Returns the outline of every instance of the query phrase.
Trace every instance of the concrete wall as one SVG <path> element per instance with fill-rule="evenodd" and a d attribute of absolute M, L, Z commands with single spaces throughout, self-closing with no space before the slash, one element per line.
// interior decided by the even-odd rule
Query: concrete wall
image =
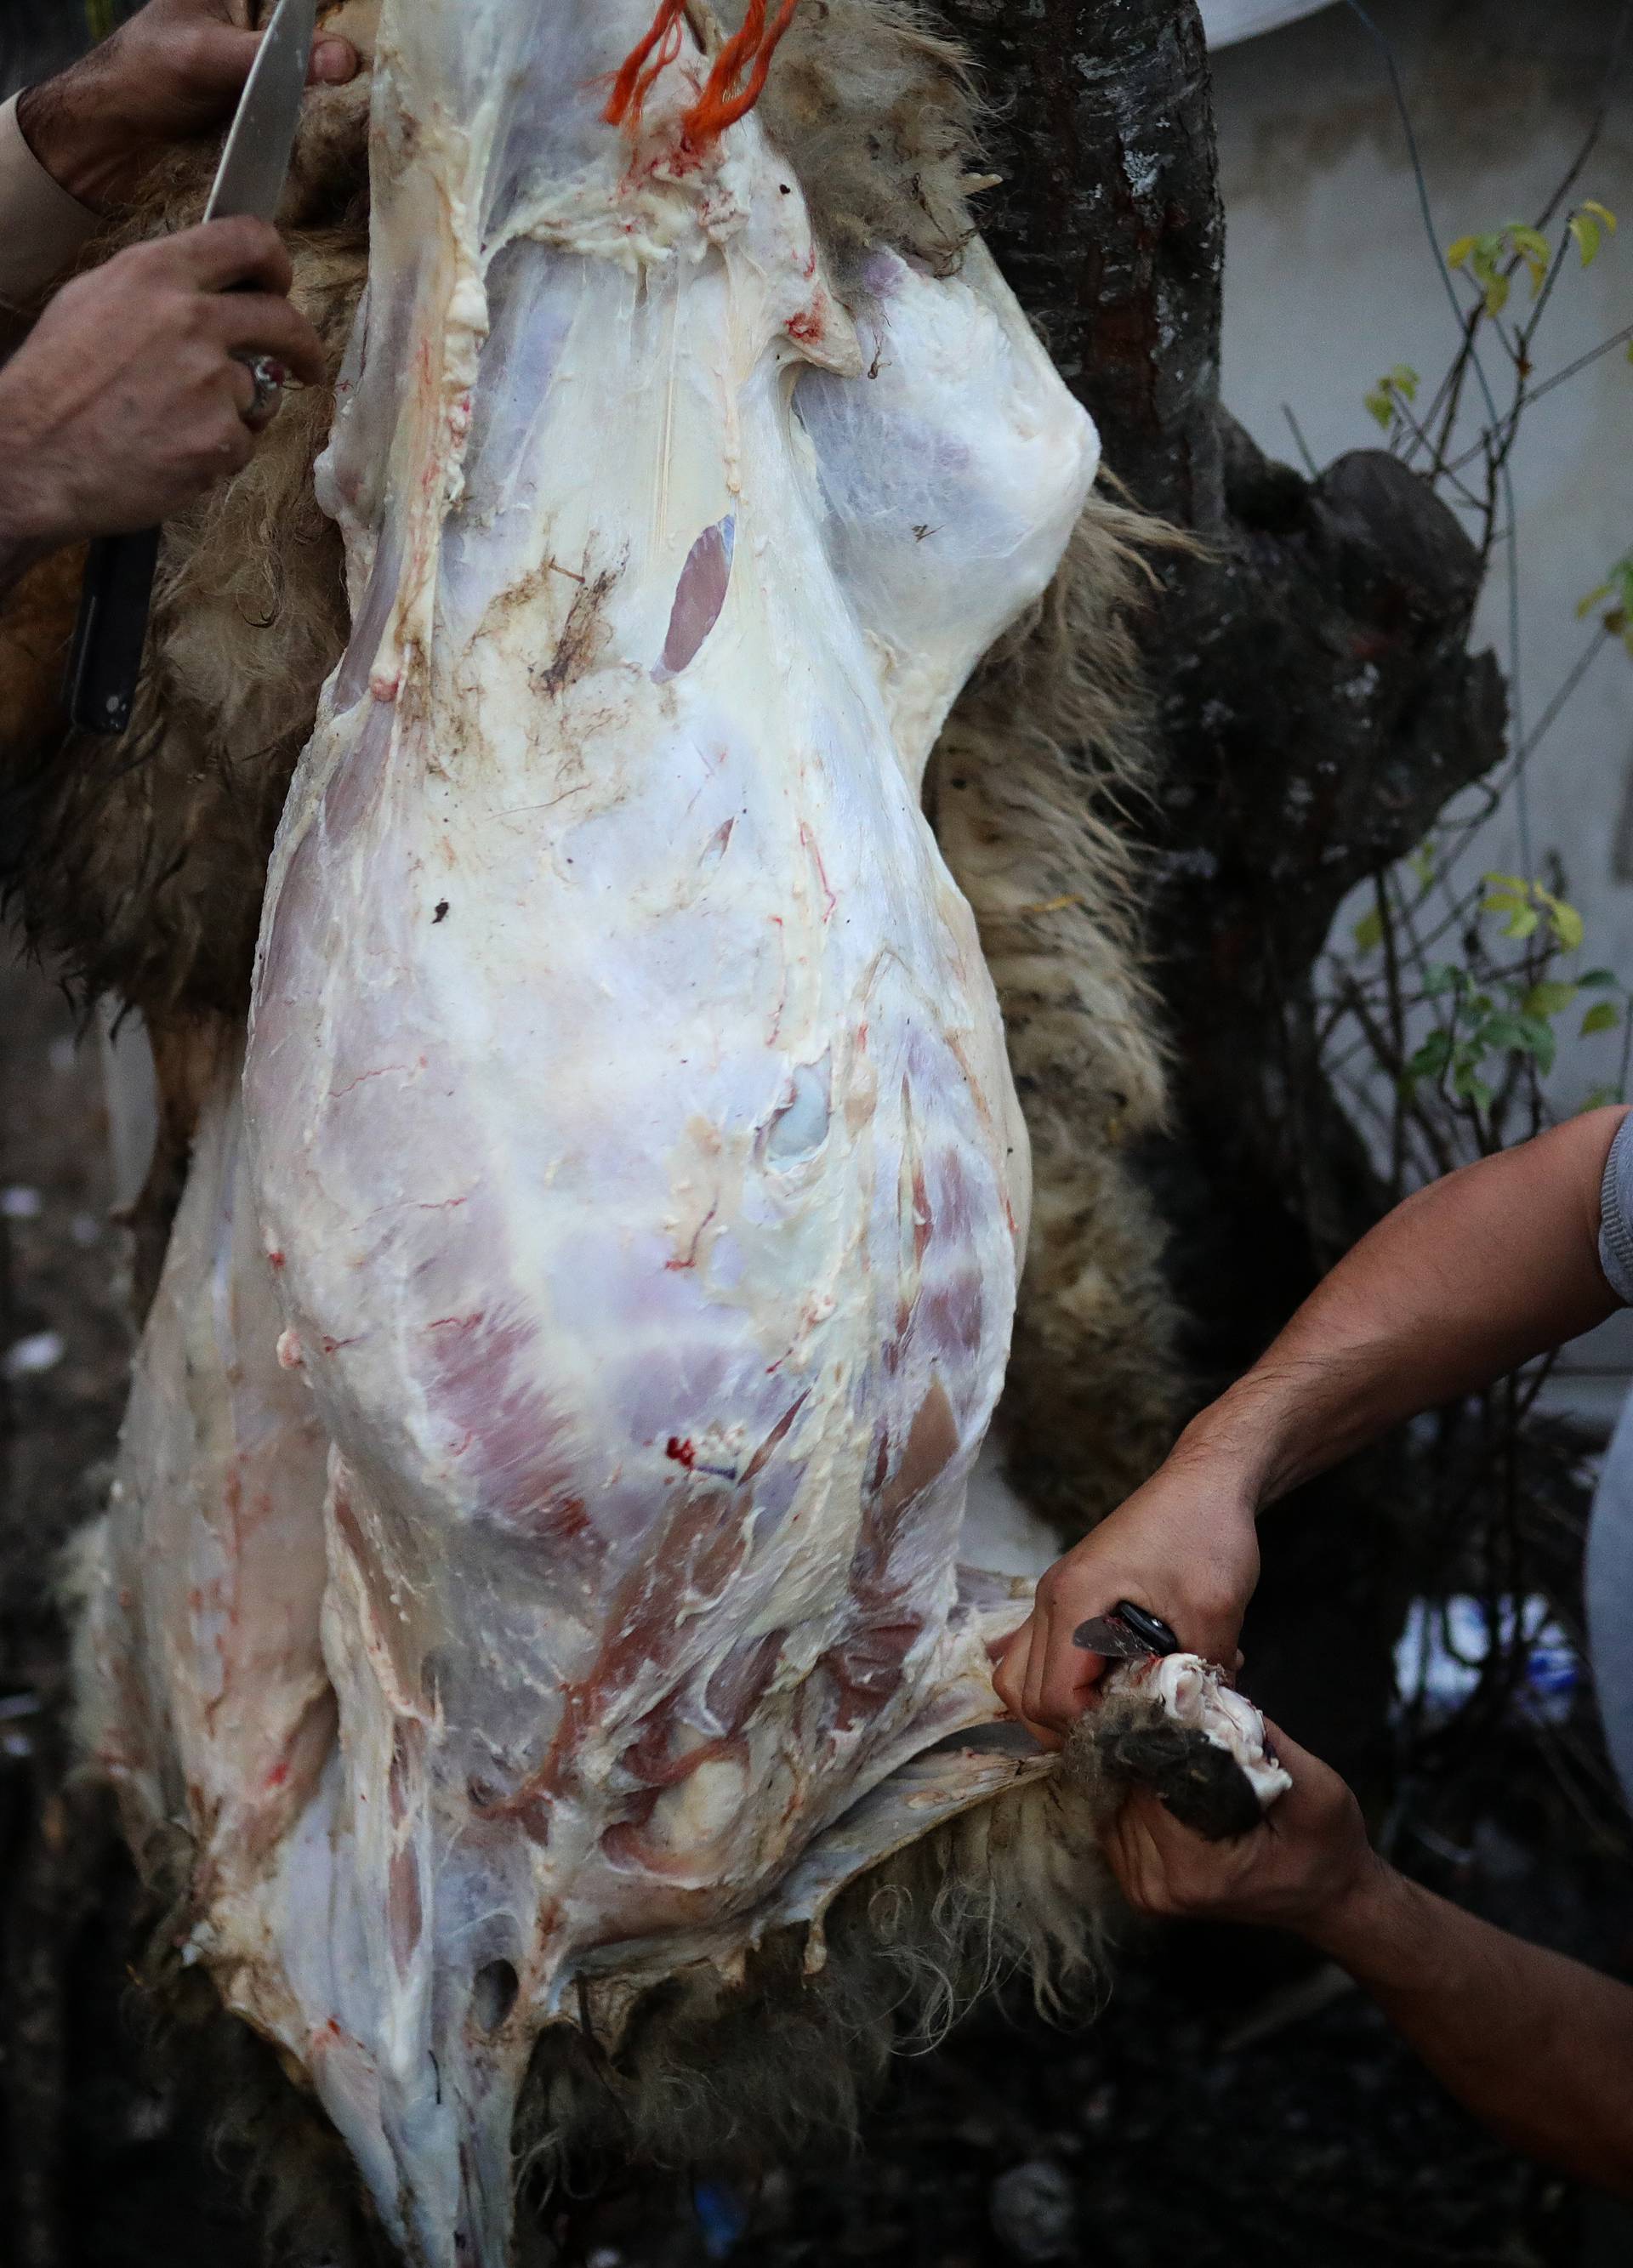
<path fill-rule="evenodd" d="M 1297 461 L 1283 404 L 1289 406 L 1317 463 L 1381 438 L 1361 399 L 1378 374 L 1404 361 L 1432 380 L 1446 365 L 1457 333 L 1429 241 L 1382 56 L 1349 10 L 1341 5 L 1216 55 L 1216 100 L 1228 228 L 1224 350 L 1225 400 L 1266 449 Z M 1601 99 L 1618 6 L 1608 0 L 1372 0 L 1371 14 L 1396 49 L 1418 136 L 1441 248 L 1459 234 L 1535 215 L 1564 172 Z M 1526 718 L 1534 722 L 1587 638 L 1575 604 L 1633 544 L 1633 370 L 1618 349 L 1530 411 L 1513 468 L 1520 549 L 1520 696 Z M 1530 768 L 1532 858 L 1556 850 L 1588 925 L 1587 962 L 1607 962 L 1633 982 L 1633 661 L 1610 643 Z M 1633 54 L 1577 194 L 1598 196 L 1625 222 L 1590 270 L 1562 280 L 1538 343 L 1541 378 L 1633 320 Z M 1609 1035 L 1564 1049 L 1552 1091 L 1565 1109 L 1615 1072 L 1619 1047 Z M 1585 1376 L 1575 1398 L 1603 1401 L 1633 1361 L 1633 1334 L 1624 1329 L 1580 1359 L 1613 1373 L 1601 1388 Z M 1518 867 L 1521 849 L 1511 808 L 1485 830 L 1474 852 L 1474 869 Z M 1507 662 L 1508 578 L 1500 560 L 1481 611 L 1481 634 Z M 1495 386 L 1504 380 L 1499 357 L 1489 363 Z"/>
<path fill-rule="evenodd" d="M 1224 357 L 1225 400 L 1267 449 L 1296 459 L 1287 404 L 1318 463 L 1381 438 L 1361 399 L 1378 374 L 1404 361 L 1431 380 L 1445 368 L 1457 337 L 1380 55 L 1349 11 L 1341 6 L 1216 56 L 1223 182 L 1228 217 Z M 1398 49 L 1442 247 L 1458 234 L 1534 215 L 1565 170 L 1601 96 L 1615 0 L 1378 0 L 1371 12 Z M 1513 468 L 1520 548 L 1519 696 L 1526 722 L 1535 721 L 1587 638 L 1574 607 L 1633 541 L 1633 370 L 1616 350 L 1530 411 Z M 1588 922 L 1592 955 L 1633 978 L 1633 661 L 1611 646 L 1533 761 L 1528 793 L 1533 855 L 1557 850 Z M 1589 271 L 1567 275 L 1555 292 L 1538 347 L 1541 378 L 1633 320 L 1633 68 L 1629 69 L 1579 187 L 1627 219 Z M 1613 1073 L 1615 1047 L 1601 1037 L 1561 1058 L 1561 1101 Z M 1481 615 L 1481 632 L 1507 663 L 1508 575 L 1499 555 Z M 1505 869 L 1521 858 L 1516 815 L 1511 813 L 1482 840 L 1479 864 Z M 1494 387 L 1505 387 L 1504 357 L 1487 357 Z"/>

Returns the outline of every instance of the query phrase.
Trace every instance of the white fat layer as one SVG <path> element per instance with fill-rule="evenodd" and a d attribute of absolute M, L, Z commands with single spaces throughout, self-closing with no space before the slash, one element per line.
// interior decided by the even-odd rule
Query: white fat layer
<path fill-rule="evenodd" d="M 676 139 L 705 68 L 690 40 L 654 87 L 633 147 L 601 122 L 599 88 L 647 26 L 647 0 L 469 0 L 457 11 L 386 0 L 376 52 L 371 270 L 321 482 L 346 540 L 354 630 L 292 789 L 269 880 L 240 1122 L 228 1079 L 208 1118 L 128 1435 L 101 1628 L 111 1683 L 142 1664 L 125 1776 L 205 1847 L 203 1947 L 236 2005 L 303 2065 L 355 2154 L 388 2228 L 417 2259 L 499 2268 L 509 2242 L 511 2111 L 540 2025 L 577 2017 L 577 1984 L 707 1948 L 727 1967 L 774 1917 L 809 1922 L 867 1855 L 1014 1777 L 980 1757 L 895 1782 L 932 1743 L 996 1714 L 983 1639 L 1014 1586 L 959 1578 L 965 1491 L 1002 1379 L 1029 1204 L 1027 1147 L 975 929 L 918 808 L 924 756 L 968 669 L 1049 578 L 1093 476 L 1095 440 L 982 252 L 940 282 L 881 252 L 855 318 L 834 300 L 797 186 L 750 116 L 701 158 Z M 265 1535 L 225 1521 L 223 1473 L 266 1471 Z M 998 1568 L 1022 1574 L 1037 1543 L 1006 1510 Z"/>
<path fill-rule="evenodd" d="M 1276 1761 L 1268 1743 L 1264 1719 L 1253 1705 L 1227 1683 L 1221 1669 L 1193 1653 L 1177 1653 L 1166 1657 L 1126 1666 L 1112 1674 L 1111 1684 L 1131 1688 L 1158 1700 L 1175 1723 L 1201 1734 L 1213 1744 L 1230 1756 L 1245 1775 L 1263 1808 L 1292 1786 L 1291 1778 Z"/>

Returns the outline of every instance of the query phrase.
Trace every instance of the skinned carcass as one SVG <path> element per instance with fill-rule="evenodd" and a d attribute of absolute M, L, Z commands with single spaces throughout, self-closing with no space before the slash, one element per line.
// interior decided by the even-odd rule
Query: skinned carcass
<path fill-rule="evenodd" d="M 798 188 L 753 116 L 705 136 L 707 65 L 674 14 L 632 134 L 613 129 L 595 98 L 641 30 L 618 8 L 404 7 L 382 18 L 370 279 L 323 482 L 349 541 L 355 630 L 292 788 L 270 877 L 244 1087 L 257 1203 L 299 1360 L 332 1441 L 324 1650 L 340 1703 L 343 1783 L 320 1844 L 334 1859 L 319 1894 L 349 1952 L 299 1997 L 323 2100 L 429 2258 L 498 2240 L 517 2093 L 536 2036 L 624 1946 L 740 1960 L 771 1897 L 820 1831 L 937 1739 L 994 1716 L 981 1612 L 957 1596 L 964 1496 L 1001 1382 L 1029 1196 L 1025 1140 L 979 944 L 919 808 L 923 760 L 978 654 L 1049 581 L 1093 477 L 1092 431 L 978 252 L 941 282 L 876 253 L 861 325 L 837 301 Z"/>
<path fill-rule="evenodd" d="M 269 888 L 243 1103 L 220 1042 L 127 1429 L 118 1498 L 90 1567 L 87 1718 L 140 1845 L 182 1822 L 192 1843 L 190 1955 L 319 2090 L 398 2243 L 422 2260 L 505 2257 L 517 2124 L 567 2145 L 612 2111 L 642 2149 L 708 2146 L 707 2091 L 730 2123 L 733 2026 L 759 1995 L 815 2025 L 835 2098 L 889 2026 L 882 1965 L 944 1978 L 994 1942 L 1070 1962 L 1096 1933 L 1091 1806 L 1061 1794 L 1043 1759 L 992 1742 L 984 1639 L 1022 1611 L 964 1527 L 964 1486 L 1000 1386 L 1027 1213 L 1026 1145 L 975 930 L 918 808 L 924 761 L 977 658 L 1043 593 L 1088 490 L 1093 439 L 977 245 L 944 276 L 877 238 L 812 229 L 799 173 L 756 115 L 707 116 L 720 68 L 670 10 L 614 124 L 601 113 L 646 27 L 619 7 L 401 4 L 381 33 L 369 292 L 344 376 L 324 494 L 347 539 L 354 628 L 288 803 Z M 941 831 L 986 878 L 989 921 L 1050 916 L 957 755 L 959 724 L 944 740 Z M 765 2052 L 736 2067 L 765 2116 Z"/>

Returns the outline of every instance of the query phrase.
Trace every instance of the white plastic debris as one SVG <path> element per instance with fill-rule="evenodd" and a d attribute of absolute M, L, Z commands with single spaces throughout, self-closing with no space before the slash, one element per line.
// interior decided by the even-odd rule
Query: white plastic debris
<path fill-rule="evenodd" d="M 0 1360 L 0 1371 L 10 1382 L 42 1374 L 55 1367 L 66 1351 L 64 1341 L 59 1333 L 49 1329 L 27 1336 L 13 1343 Z"/>
<path fill-rule="evenodd" d="M 1049 2160 L 1038 2158 L 1011 2168 L 994 2182 L 988 2209 L 994 2233 L 1006 2251 L 1023 2262 L 1041 2264 L 1073 2257 L 1078 2253 L 1076 2196 L 1071 2178 L 1060 2166 Z"/>
<path fill-rule="evenodd" d="M 1444 1602 L 1415 1601 L 1395 1651 L 1396 1684 L 1400 1706 L 1421 1708 L 1431 1722 L 1443 1721 L 1465 1705 L 1476 1690 L 1494 1639 L 1485 1602 L 1469 1594 L 1453 1594 Z M 1579 1655 L 1543 1598 L 1533 1594 L 1517 1602 L 1510 1597 L 1498 1602 L 1495 1643 L 1505 1653 L 1520 1642 L 1526 1653 L 1526 1677 L 1515 1697 L 1516 1712 L 1535 1722 L 1555 1726 L 1565 1721 L 1583 1672 Z"/>

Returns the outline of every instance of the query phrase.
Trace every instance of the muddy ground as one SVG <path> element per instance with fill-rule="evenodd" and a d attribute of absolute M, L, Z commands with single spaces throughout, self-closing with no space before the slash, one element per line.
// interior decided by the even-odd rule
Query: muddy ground
<path fill-rule="evenodd" d="M 756 2189 L 683 2182 L 628 2185 L 549 2215 L 563 2268 L 680 2268 L 728 2257 L 742 2268 L 864 2260 L 883 2268 L 984 2268 L 1045 2258 L 1150 2268 L 1379 2268 L 1379 2264 L 1467 2264 L 1467 2268 L 1622 2268 L 1633 2256 L 1633 2216 L 1588 2198 L 1504 2152 L 1456 2110 L 1361 1999 L 1269 1939 L 1193 1931 L 1129 1945 L 1108 2007 L 1092 2027 L 1050 2028 L 1023 2008 L 984 2010 L 936 2051 L 904 2059 L 853 2155 L 769 2168 Z M 6 1497 L 0 1520 L 0 1869 L 4 1886 L 4 2173 L 0 2175 L 0 2259 L 21 2268 L 254 2268 L 259 2234 L 205 2135 L 205 2110 L 145 2056 L 139 1995 L 129 1982 L 131 1883 L 92 1805 L 62 1798 L 63 1630 L 48 1598 L 53 1556 L 104 1488 L 129 1355 L 122 1314 L 121 1233 L 107 1221 L 106 1135 L 95 1043 L 78 1043 L 67 1001 L 12 956 L 0 967 L 0 1361 L 9 1356 Z M 1394 1825 L 1405 1862 L 1514 1927 L 1633 1977 L 1633 1876 L 1613 1832 L 1562 1793 L 1550 1750 L 1518 1732 L 1447 1784 L 1398 1788 Z"/>

